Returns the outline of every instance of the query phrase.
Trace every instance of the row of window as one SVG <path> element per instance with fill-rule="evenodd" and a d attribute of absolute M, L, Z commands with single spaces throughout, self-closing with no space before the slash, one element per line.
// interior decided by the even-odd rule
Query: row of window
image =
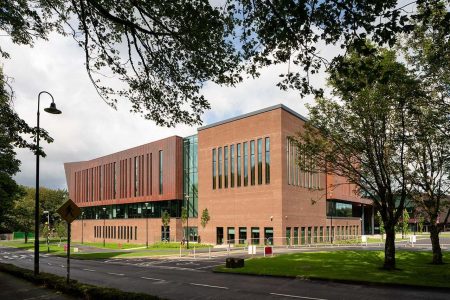
<path fill-rule="evenodd" d="M 177 218 L 181 216 L 182 200 L 171 200 L 169 201 L 153 201 L 145 203 L 141 202 L 139 203 L 121 204 L 102 206 L 93 206 L 80 208 L 83 212 L 82 217 L 84 219 L 121 219 L 144 218 L 160 218 L 163 212 L 167 211 L 171 217 Z"/>
<path fill-rule="evenodd" d="M 231 188 L 244 186 L 248 186 L 250 176 L 250 185 L 263 184 L 263 163 L 265 164 L 264 177 L 264 184 L 270 184 L 270 137 L 250 141 L 212 149 L 212 188 Z"/>
<path fill-rule="evenodd" d="M 153 186 L 152 178 L 153 170 L 153 156 L 151 152 L 147 154 L 121 160 L 118 162 L 113 162 L 87 169 L 75 172 L 75 202 L 90 202 L 100 200 L 107 200 L 121 198 L 145 196 L 153 194 L 152 186 Z M 158 190 L 159 195 L 163 193 L 163 150 L 158 151 L 158 177 L 159 181 Z"/>
<path fill-rule="evenodd" d="M 300 147 L 298 147 L 291 138 L 287 137 L 286 142 L 287 171 L 288 184 L 290 185 L 313 189 L 321 189 L 321 174 L 315 170 L 313 161 L 306 156 Z"/>
<path fill-rule="evenodd" d="M 128 243 L 131 240 L 137 240 L 137 226 L 134 226 L 134 232 L 133 230 L 133 226 L 94 226 L 94 238 L 116 239 L 123 240 L 127 240 Z M 170 226 L 165 227 L 161 225 L 161 241 L 170 241 Z"/>
<path fill-rule="evenodd" d="M 134 226 L 134 236 L 133 233 L 133 226 L 94 226 L 94 238 L 118 239 L 125 240 L 129 241 L 130 240 L 137 240 L 137 226 Z"/>
<path fill-rule="evenodd" d="M 283 237 L 285 244 L 290 245 L 308 244 L 326 242 L 330 242 L 333 236 L 333 240 L 346 240 L 356 238 L 359 234 L 359 225 L 352 225 L 350 226 L 322 226 L 300 227 L 287 227 L 286 230 L 286 236 Z M 235 231 L 235 227 L 226 227 L 226 243 L 233 244 L 272 244 L 279 241 L 274 241 L 273 231 L 273 227 L 264 227 L 263 235 L 261 236 L 259 227 L 251 227 L 249 233 L 247 232 L 248 228 L 246 227 L 238 227 L 238 232 Z M 216 227 L 216 244 L 224 244 L 224 227 Z M 260 241 L 262 237 L 264 241 Z"/>

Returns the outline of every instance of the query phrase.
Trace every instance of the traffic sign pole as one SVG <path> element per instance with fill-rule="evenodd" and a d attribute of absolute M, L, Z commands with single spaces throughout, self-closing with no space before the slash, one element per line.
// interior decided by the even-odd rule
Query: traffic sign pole
<path fill-rule="evenodd" d="M 69 284 L 70 278 L 70 250 L 71 232 L 71 223 L 68 222 L 67 224 L 68 232 L 67 250 L 67 284 Z"/>

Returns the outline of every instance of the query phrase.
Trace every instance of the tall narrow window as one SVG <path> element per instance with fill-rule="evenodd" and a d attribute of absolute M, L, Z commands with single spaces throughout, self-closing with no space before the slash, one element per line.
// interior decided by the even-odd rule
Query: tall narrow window
<path fill-rule="evenodd" d="M 265 170 L 265 183 L 268 184 L 270 183 L 270 139 L 271 138 L 267 137 L 265 139 L 265 165 L 266 163 Z"/>
<path fill-rule="evenodd" d="M 251 141 L 250 142 L 250 157 L 251 175 L 251 185 L 255 185 L 255 141 L 253 140 Z"/>
<path fill-rule="evenodd" d="M 224 146 L 224 188 L 228 188 L 228 146 Z"/>
<path fill-rule="evenodd" d="M 134 157 L 134 192 L 134 197 L 139 196 L 139 164 L 138 157 Z"/>
<path fill-rule="evenodd" d="M 234 164 L 235 158 L 234 145 L 230 145 L 230 158 L 231 156 L 230 164 L 231 174 L 230 187 L 233 188 L 235 183 L 235 179 Z"/>
<path fill-rule="evenodd" d="M 163 192 L 163 152 L 161 149 L 159 152 L 159 194 L 162 194 Z"/>
<path fill-rule="evenodd" d="M 258 155 L 257 155 L 258 173 L 258 184 L 262 184 L 262 139 L 258 139 L 257 142 L 257 151 Z"/>
<path fill-rule="evenodd" d="M 216 149 L 212 149 L 212 173 L 213 189 L 216 189 L 216 174 L 217 164 Z"/>
<path fill-rule="evenodd" d="M 237 144 L 237 186 L 240 187 L 241 185 L 241 168 L 242 170 L 241 163 L 241 159 L 242 153 L 241 148 L 241 144 Z"/>
<path fill-rule="evenodd" d="M 244 186 L 248 186 L 248 143 L 246 142 L 243 143 L 244 159 Z"/>
<path fill-rule="evenodd" d="M 103 182 L 104 170 L 104 166 L 100 166 L 100 200 L 103 200 L 104 199 L 103 194 L 104 196 L 103 189 Z"/>
<path fill-rule="evenodd" d="M 221 189 L 222 187 L 222 149 L 220 146 L 218 149 L 218 181 L 218 188 Z"/>
<path fill-rule="evenodd" d="M 119 164 L 116 164 L 116 162 L 113 163 L 114 167 L 114 199 L 118 198 L 117 197 L 117 177 L 119 172 L 118 167 L 119 169 Z"/>

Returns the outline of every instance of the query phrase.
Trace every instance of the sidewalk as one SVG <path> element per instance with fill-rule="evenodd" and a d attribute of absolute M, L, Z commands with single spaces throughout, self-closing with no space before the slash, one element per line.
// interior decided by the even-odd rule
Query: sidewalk
<path fill-rule="evenodd" d="M 5 273 L 0 272 L 0 299 L 21 299 L 26 300 L 39 299 L 63 299 L 67 300 L 72 299 L 77 299 L 72 297 L 62 294 L 50 289 L 40 286 L 34 284 L 27 281 Z"/>

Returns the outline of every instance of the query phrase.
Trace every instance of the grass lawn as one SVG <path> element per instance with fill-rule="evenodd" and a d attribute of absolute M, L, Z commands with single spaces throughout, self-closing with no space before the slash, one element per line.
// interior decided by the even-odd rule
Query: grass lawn
<path fill-rule="evenodd" d="M 334 251 L 332 252 L 317 252 L 289 254 L 266 258 L 256 258 L 245 260 L 245 268 L 229 269 L 220 266 L 214 271 L 233 273 L 297 277 L 313 279 L 315 278 L 337 280 L 360 281 L 376 283 L 406 284 L 410 285 L 444 287 L 450 288 L 450 264 L 436 266 L 430 264 L 432 252 L 397 251 L 396 255 L 398 271 L 386 271 L 379 268 L 383 265 L 384 252 L 380 251 Z M 450 262 L 450 252 L 444 252 L 444 261 Z"/>
<path fill-rule="evenodd" d="M 139 244 L 116 243 L 105 243 L 104 247 L 102 242 L 95 242 L 97 243 L 91 242 L 84 242 L 82 245 L 81 242 L 76 241 L 72 241 L 72 244 L 77 245 L 91 246 L 92 247 L 104 249 L 109 249 L 118 250 L 127 249 L 140 248 L 145 247 L 145 245 Z"/>
<path fill-rule="evenodd" d="M 27 241 L 29 242 L 25 244 L 23 240 L 14 240 L 12 241 L 1 241 L 0 244 L 1 246 L 5 246 L 17 248 L 25 250 L 33 250 L 34 248 L 34 241 Z M 49 248 L 49 252 L 50 254 L 61 255 L 66 253 L 64 250 L 65 241 L 61 242 L 60 246 L 58 246 L 59 242 L 59 238 L 58 240 L 51 240 L 50 243 Z M 40 242 L 39 249 L 40 253 L 47 253 L 48 249 L 47 245 L 45 240 L 40 240 Z M 73 247 L 71 247 L 71 251 L 73 252 Z"/>
<path fill-rule="evenodd" d="M 179 255 L 179 250 L 175 249 L 159 249 L 157 250 L 147 250 L 128 252 L 130 251 L 124 252 L 126 251 L 107 252 L 85 253 L 77 253 L 71 254 L 71 257 L 76 259 L 89 260 L 98 259 L 121 258 L 144 257 L 158 256 L 171 255 L 171 256 L 175 255 Z M 189 253 L 187 250 L 183 250 L 181 255 L 186 255 Z"/>

